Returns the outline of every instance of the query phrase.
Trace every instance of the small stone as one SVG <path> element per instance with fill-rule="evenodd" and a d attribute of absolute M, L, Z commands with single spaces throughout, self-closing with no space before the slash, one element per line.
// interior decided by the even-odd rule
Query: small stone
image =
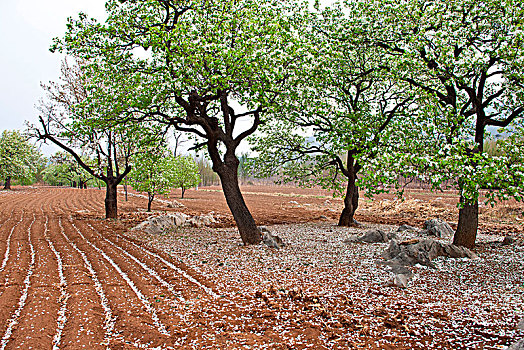
<path fill-rule="evenodd" d="M 285 245 L 281 238 L 268 232 L 265 232 L 262 239 L 263 243 L 269 247 L 279 249 Z"/>
<path fill-rule="evenodd" d="M 417 228 L 414 227 L 406 224 L 404 224 L 400 226 L 397 230 L 397 232 L 410 231 L 417 231 Z"/>
<path fill-rule="evenodd" d="M 387 233 L 379 229 L 372 229 L 374 230 L 367 231 L 363 236 L 358 238 L 357 240 L 358 242 L 371 243 L 386 243 L 390 241 L 391 239 L 395 239 L 396 235 L 393 233 Z"/>
<path fill-rule="evenodd" d="M 513 237 L 509 236 L 505 236 L 502 242 L 501 243 L 502 246 L 510 245 L 514 243 L 515 243 L 515 239 Z"/>
<path fill-rule="evenodd" d="M 407 276 L 403 274 L 398 274 L 394 276 L 392 283 L 395 286 L 401 288 L 407 288 L 409 280 L 408 276 Z"/>
<path fill-rule="evenodd" d="M 259 226 L 258 228 L 261 233 L 270 233 L 270 232 L 266 226 Z"/>

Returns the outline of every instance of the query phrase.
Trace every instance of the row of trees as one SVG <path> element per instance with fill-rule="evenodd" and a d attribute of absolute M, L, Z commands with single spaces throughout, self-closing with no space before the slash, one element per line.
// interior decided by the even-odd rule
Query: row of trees
<path fill-rule="evenodd" d="M 72 77 L 64 73 L 65 83 L 46 86 L 49 95 L 41 110 L 40 126 L 32 128 L 39 139 L 55 143 L 74 156 L 83 169 L 107 184 L 106 217 L 116 217 L 116 186 L 131 170 L 129 156 L 152 153 L 169 126 L 194 138 L 194 150 L 206 149 L 245 244 L 257 244 L 262 238 L 237 186 L 239 162 L 236 152 L 240 143 L 251 135 L 260 159 L 253 166 L 263 175 L 279 172 L 304 184 L 319 183 L 346 195 L 339 225 L 353 225 L 359 186 L 371 194 L 388 189 L 399 177 L 419 176 L 438 189 L 446 182 L 460 190 L 459 221 L 454 242 L 459 245 L 474 246 L 477 229 L 479 190 L 486 188 L 490 202 L 512 196 L 520 201 L 524 192 L 522 146 L 524 102 L 523 45 L 523 4 L 516 1 L 435 0 L 430 2 L 414 0 L 347 1 L 323 8 L 293 1 L 276 2 L 263 0 L 183 1 L 158 0 L 126 2 L 109 0 L 106 5 L 108 17 L 103 24 L 82 14 L 70 19 L 64 37 L 56 39 L 51 48 L 75 57 L 80 62 Z M 493 157 L 482 151 L 489 127 L 505 127 L 507 153 Z M 99 164 L 90 168 L 75 151 L 81 149 Z"/>
<path fill-rule="evenodd" d="M 4 189 L 11 189 L 11 183 L 14 178 L 23 183 L 29 183 L 40 178 L 45 167 L 45 159 L 35 147 L 35 146 L 28 142 L 28 138 L 19 132 L 4 130 L 0 137 L 0 181 L 4 181 Z"/>
<path fill-rule="evenodd" d="M 17 131 L 9 131 L 5 130 L 0 137 L 0 178 L 4 180 L 4 189 L 11 190 L 11 181 L 14 179 L 23 184 L 29 184 L 40 181 L 51 185 L 60 186 L 67 185 L 84 189 L 89 185 L 100 187 L 102 180 L 85 169 L 96 169 L 100 163 L 101 167 L 108 165 L 86 156 L 79 156 L 81 163 L 70 153 L 57 152 L 47 160 L 29 141 L 29 137 L 24 135 Z M 183 197 L 188 188 L 196 186 L 200 183 L 199 166 L 190 156 L 175 156 L 166 146 L 162 145 L 153 153 L 139 153 L 130 159 L 132 170 L 127 175 L 128 181 L 136 191 L 148 193 L 148 212 L 155 195 L 164 195 L 170 193 L 173 188 L 181 188 Z M 119 166 L 120 159 L 116 159 L 115 163 Z"/>

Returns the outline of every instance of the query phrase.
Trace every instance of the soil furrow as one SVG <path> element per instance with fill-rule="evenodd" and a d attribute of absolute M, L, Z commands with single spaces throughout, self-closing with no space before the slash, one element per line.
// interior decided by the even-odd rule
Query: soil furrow
<path fill-rule="evenodd" d="M 0 265 L 0 273 L 3 272 L 6 266 L 8 260 L 10 256 L 11 248 L 11 242 L 13 234 L 13 233 L 18 226 L 22 223 L 24 216 L 24 214 L 22 210 L 22 214 L 18 222 L 13 225 L 7 238 L 5 243 L 6 247 L 4 253 L 3 259 L 1 264 Z"/>
<path fill-rule="evenodd" d="M 138 244 L 124 235 L 116 233 L 108 234 L 104 236 L 100 229 L 94 229 L 105 241 L 110 237 L 117 237 L 117 239 L 111 238 L 111 243 L 117 245 L 122 249 L 129 252 L 135 251 L 136 256 L 141 256 L 149 265 L 161 270 L 160 273 L 166 274 L 168 268 L 174 271 L 175 274 L 164 278 L 169 281 L 182 279 L 184 284 L 188 286 L 186 288 L 194 289 L 191 286 L 195 286 L 213 298 L 219 298 L 218 293 L 213 290 L 213 288 L 209 287 L 210 283 L 206 281 L 204 282 L 187 271 L 187 268 L 180 266 L 176 263 L 171 261 L 149 248 Z M 112 231 L 107 225 L 103 225 L 107 231 Z M 124 248 L 121 244 L 125 244 Z"/>
<path fill-rule="evenodd" d="M 59 350 L 63 331 L 67 321 L 67 303 L 69 296 L 67 292 L 68 285 L 64 274 L 64 270 L 63 261 L 60 253 L 55 247 L 55 246 L 49 237 L 48 232 L 49 217 L 44 215 L 43 208 L 42 210 L 42 215 L 45 216 L 44 233 L 44 237 L 50 249 L 53 253 L 56 260 L 56 268 L 59 278 L 59 287 L 60 293 L 58 300 L 60 307 L 57 314 L 57 324 L 55 333 L 53 337 L 53 350 Z"/>
<path fill-rule="evenodd" d="M 46 349 L 51 347 L 54 333 L 54 328 L 49 326 L 57 323 L 57 316 L 59 308 L 58 297 L 59 299 L 59 286 L 60 280 L 56 272 L 57 266 L 54 256 L 50 250 L 44 237 L 46 221 L 43 215 L 37 215 L 36 220 L 31 227 L 31 242 L 34 249 L 34 254 L 35 258 L 31 280 L 31 285 L 29 289 L 25 306 L 19 316 L 16 328 L 13 330 L 12 339 L 9 343 L 9 347 L 15 348 L 40 349 Z"/>
<path fill-rule="evenodd" d="M 136 257 L 121 247 L 101 235 L 93 226 L 88 223 L 85 224 L 94 232 L 98 233 L 98 237 L 105 242 L 120 252 L 140 266 L 144 270 L 154 279 L 160 283 L 164 287 L 168 289 L 171 294 L 182 301 L 186 300 L 181 294 L 179 290 L 175 290 L 174 286 L 162 278 L 159 274 L 140 259 Z"/>
<path fill-rule="evenodd" d="M 18 307 L 11 316 L 7 324 L 7 328 L 0 342 L 0 350 L 4 350 L 6 347 L 11 337 L 14 328 L 17 324 L 21 313 L 26 303 L 28 295 L 28 291 L 31 284 L 31 278 L 33 274 L 35 265 L 35 250 L 32 242 L 31 235 L 31 229 L 37 217 L 33 214 L 33 220 L 27 230 L 28 236 L 28 240 L 30 251 L 30 263 L 28 271 L 24 280 L 24 286 L 20 297 L 18 303 Z"/>
<path fill-rule="evenodd" d="M 111 265 L 126 282 L 133 291 L 151 317 L 155 326 L 160 333 L 164 335 L 169 336 L 169 332 L 167 331 L 166 327 L 160 320 L 155 309 L 152 304 L 149 300 L 141 291 L 136 285 L 133 281 L 109 255 L 105 251 L 98 247 L 83 235 L 83 234 L 74 223 L 71 217 L 70 222 L 71 224 L 76 231 L 85 242 L 94 249 Z"/>
<path fill-rule="evenodd" d="M 84 252 L 65 235 L 65 231 L 60 218 L 50 219 L 49 227 L 50 236 L 61 255 L 67 283 L 67 288 L 69 311 L 69 316 L 61 340 L 64 347 L 78 348 L 87 346 L 91 349 L 103 348 L 109 344 L 114 334 L 115 316 L 111 309 L 106 293 L 90 260 Z"/>
<path fill-rule="evenodd" d="M 146 309 L 143 300 L 140 300 L 135 292 L 126 280 L 115 267 L 116 263 L 113 265 L 102 255 L 103 251 L 95 249 L 76 228 L 73 221 L 68 220 L 64 222 L 68 240 L 76 245 L 86 258 L 90 260 L 95 271 L 98 279 L 106 292 L 107 298 L 116 317 L 115 332 L 115 336 L 120 339 L 147 344 L 154 344 L 158 346 L 165 343 L 166 336 L 161 333 Z"/>
<path fill-rule="evenodd" d="M 11 241 L 6 245 L 5 263 L 0 275 L 0 335 L 7 327 L 8 320 L 15 309 L 16 310 L 24 279 L 29 269 L 31 257 L 27 246 L 27 231 L 30 223 L 30 219 L 23 216 L 22 212 L 21 216 L 10 231 Z"/>

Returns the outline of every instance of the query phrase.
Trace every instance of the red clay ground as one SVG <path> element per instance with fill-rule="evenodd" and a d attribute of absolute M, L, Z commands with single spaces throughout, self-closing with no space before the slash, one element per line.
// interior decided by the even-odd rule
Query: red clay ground
<path fill-rule="evenodd" d="M 127 203 L 120 195 L 120 220 L 102 220 L 104 191 L 51 188 L 40 187 L 0 191 L 0 349 L 203 349 L 262 348 L 275 349 L 302 349 L 359 348 L 378 349 L 471 348 L 500 349 L 524 334 L 513 329 L 523 315 L 524 273 L 522 265 L 524 250 L 520 244 L 502 253 L 511 259 L 502 259 L 499 247 L 483 244 L 476 250 L 483 258 L 479 263 L 439 261 L 440 271 L 419 270 L 420 283 L 407 291 L 386 286 L 387 276 L 373 264 L 383 245 L 346 247 L 342 242 L 344 237 L 358 232 L 332 227 L 342 203 L 322 191 L 275 187 L 244 187 L 246 200 L 259 224 L 320 222 L 316 224 L 274 226 L 275 231 L 289 242 L 289 247 L 277 252 L 263 246 L 241 247 L 235 230 L 227 228 L 182 230 L 155 237 L 128 233 L 129 229 L 147 215 L 136 210 L 145 207 L 145 200 L 132 195 Z M 453 221 L 455 209 L 452 196 L 417 194 L 403 202 L 393 200 L 361 201 L 361 214 L 356 218 L 364 222 L 420 224 L 425 218 L 437 216 Z M 153 204 L 156 211 L 174 210 L 194 214 L 214 212 L 221 219 L 218 226 L 226 227 L 232 222 L 222 195 L 216 188 L 188 192 L 182 209 L 168 209 L 164 203 Z M 523 207 L 510 203 L 493 209 L 484 208 L 481 228 L 484 233 L 508 233 L 522 238 Z M 501 236 L 485 236 L 492 240 Z"/>
<path fill-rule="evenodd" d="M 263 225 L 313 222 L 311 221 L 337 220 L 343 204 L 341 198 L 333 198 L 330 192 L 320 189 L 306 189 L 293 187 L 275 186 L 257 186 L 241 186 L 246 202 L 258 224 Z M 458 220 L 457 195 L 451 192 L 431 193 L 420 190 L 407 190 L 403 200 L 397 199 L 394 194 L 380 194 L 372 199 L 366 198 L 361 194 L 356 219 L 363 222 L 398 225 L 405 224 L 422 227 L 423 222 L 430 218 L 440 218 L 446 220 L 454 227 Z M 509 234 L 524 233 L 524 205 L 513 200 L 498 204 L 493 207 L 480 202 L 480 231 L 487 233 Z M 223 226 L 233 226 L 233 220 L 219 186 L 197 190 L 187 190 L 184 200 L 180 200 L 180 191 L 174 191 L 169 198 L 175 199 L 187 207 L 186 213 L 196 214 L 213 212 L 223 216 Z M 168 210 L 164 203 L 154 202 L 153 210 Z M 134 203 L 128 210 L 135 211 Z M 124 208 L 128 209 L 124 202 Z"/>

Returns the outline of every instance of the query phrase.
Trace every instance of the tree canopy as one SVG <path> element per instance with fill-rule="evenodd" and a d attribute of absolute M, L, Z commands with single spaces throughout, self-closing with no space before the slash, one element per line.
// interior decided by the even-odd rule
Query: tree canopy
<path fill-rule="evenodd" d="M 172 166 L 174 173 L 175 187 L 180 188 L 182 192 L 181 197 L 184 198 L 185 191 L 189 188 L 197 186 L 200 182 L 199 168 L 197 164 L 194 159 L 190 156 L 178 156 L 173 159 Z"/>
<path fill-rule="evenodd" d="M 95 178 L 106 183 L 106 194 L 105 205 L 107 218 L 117 218 L 117 186 L 131 170 L 130 160 L 133 155 L 149 151 L 159 146 L 163 136 L 162 128 L 151 123 L 136 124 L 131 122 L 121 123 L 113 123 L 116 116 L 131 114 L 129 103 L 124 97 L 111 103 L 107 102 L 113 98 L 109 88 L 94 75 L 90 74 L 90 66 L 81 61 L 74 65 L 70 65 L 63 61 L 61 82 L 42 85 L 47 93 L 46 99 L 40 103 L 40 126 L 31 126 L 34 136 L 41 141 L 50 141 L 71 155 L 82 169 Z"/>
<path fill-rule="evenodd" d="M 10 189 L 12 179 L 25 180 L 30 179 L 35 173 L 43 162 L 43 157 L 39 151 L 33 145 L 28 142 L 28 138 L 16 130 L 10 131 L 5 129 L 0 138 L 0 179 L 5 180 L 4 189 Z"/>
<path fill-rule="evenodd" d="M 293 24 L 289 14 L 296 4 L 283 2 L 242 0 L 169 2 L 171 1 L 148 1 L 124 2 L 111 0 L 107 2 L 108 19 L 103 23 L 98 23 L 82 14 L 76 19 L 70 19 L 65 37 L 56 40 L 53 49 L 58 49 L 92 63 L 93 73 L 105 81 L 104 85 L 116 96 L 126 96 L 132 89 L 133 97 L 130 101 L 140 115 L 139 120 L 154 120 L 171 125 L 177 130 L 192 134 L 198 140 L 195 149 L 206 147 L 213 165 L 213 169 L 220 177 L 226 199 L 236 221 L 244 243 L 259 243 L 261 236 L 240 192 L 237 171 L 239 161 L 234 153 L 241 142 L 255 131 L 265 118 L 265 109 L 277 99 L 282 82 L 288 76 L 288 69 L 302 53 L 294 37 Z"/>
<path fill-rule="evenodd" d="M 388 63 L 388 69 L 395 74 L 395 79 L 410 84 L 418 96 L 419 111 L 424 121 L 420 129 L 403 139 L 419 145 L 412 148 L 418 153 L 408 152 L 400 155 L 406 165 L 418 164 L 417 170 L 432 173 L 426 178 L 437 185 L 444 178 L 454 181 L 460 192 L 459 222 L 454 241 L 457 245 L 474 246 L 478 222 L 478 202 L 479 192 L 493 172 L 489 170 L 494 164 L 482 153 L 487 127 L 506 127 L 522 118 L 524 112 L 523 23 L 523 3 L 516 1 L 494 1 L 480 2 L 471 0 L 435 1 L 430 2 L 382 0 L 378 3 L 346 1 L 350 23 L 347 39 L 380 48 Z M 430 147 L 419 147 L 430 140 L 436 142 Z M 511 172 L 518 169 L 504 167 Z M 399 157 L 395 156 L 395 162 L 399 163 Z"/>
<path fill-rule="evenodd" d="M 170 193 L 172 189 L 176 184 L 176 173 L 177 169 L 174 166 L 174 158 L 171 153 L 167 148 L 163 148 L 151 153 L 142 153 L 133 157 L 132 162 L 133 169 L 128 176 L 130 185 L 137 191 L 147 193 L 148 197 L 148 211 L 151 211 L 151 205 L 156 195 L 165 195 Z"/>

